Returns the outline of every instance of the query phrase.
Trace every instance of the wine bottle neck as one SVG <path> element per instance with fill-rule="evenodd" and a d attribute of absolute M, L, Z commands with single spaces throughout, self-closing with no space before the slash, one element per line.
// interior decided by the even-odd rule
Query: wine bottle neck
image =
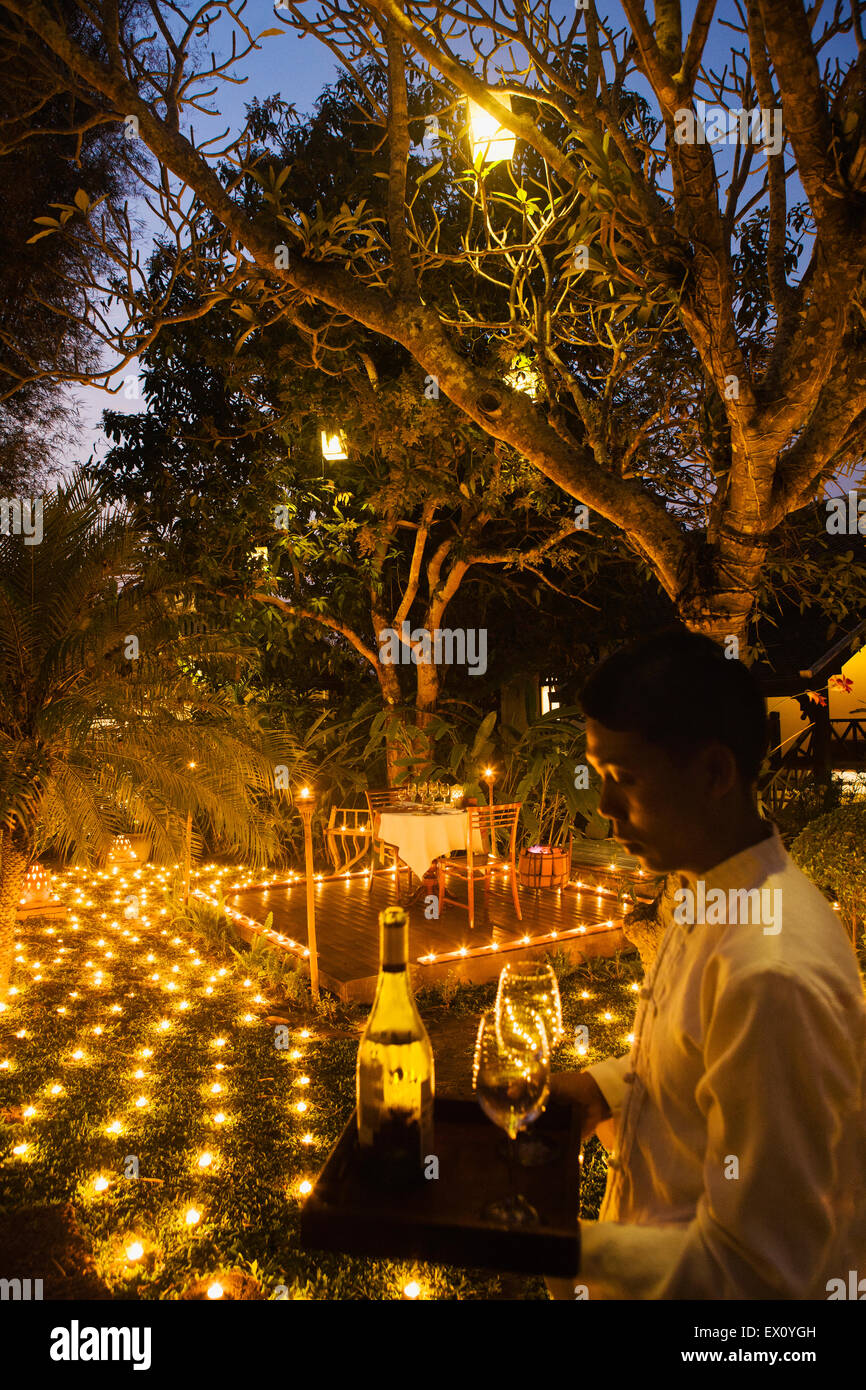
<path fill-rule="evenodd" d="M 404 923 L 383 925 L 381 932 L 380 949 L 381 968 L 384 972 L 391 973 L 406 970 L 408 959 L 408 925 Z"/>

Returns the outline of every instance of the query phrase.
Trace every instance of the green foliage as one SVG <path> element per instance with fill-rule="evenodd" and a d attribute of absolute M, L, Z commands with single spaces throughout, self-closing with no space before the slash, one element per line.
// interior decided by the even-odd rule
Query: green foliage
<path fill-rule="evenodd" d="M 866 917 L 866 802 L 856 802 L 815 818 L 797 837 L 789 850 L 793 859 L 818 887 L 839 902 L 842 912 L 849 921 L 862 923 Z"/>
<path fill-rule="evenodd" d="M 364 752 L 364 765 L 390 740 L 402 750 L 397 760 L 401 784 L 419 776 L 418 747 L 429 750 L 432 761 L 423 765 L 423 778 L 461 784 L 466 795 L 486 804 L 489 790 L 482 773 L 488 764 L 495 769 L 495 800 L 499 803 L 521 801 L 521 834 L 528 843 L 565 844 L 574 825 L 597 822 L 598 792 L 591 779 L 588 788 L 575 788 L 575 769 L 584 763 L 585 737 L 582 717 L 575 707 L 560 708 L 532 721 L 524 732 L 504 724 L 497 729 L 497 713 L 471 709 L 458 715 L 438 713 L 422 727 L 397 714 L 382 712 L 372 721 L 369 742 Z"/>
<path fill-rule="evenodd" d="M 772 817 L 785 843 L 789 847 L 805 827 L 818 817 L 838 808 L 843 804 L 844 792 L 840 783 L 832 780 L 824 785 L 811 778 L 801 786 L 801 790 L 777 812 Z"/>
<path fill-rule="evenodd" d="M 44 500 L 42 543 L 26 548 L 14 534 L 0 537 L 0 821 L 27 851 L 50 849 L 89 861 L 108 848 L 115 832 L 134 830 L 150 836 L 155 858 L 171 861 L 180 856 L 188 814 L 203 831 L 261 864 L 266 860 L 271 843 L 257 808 L 275 788 L 275 766 L 297 762 L 296 743 L 268 726 L 251 703 L 236 699 L 225 673 L 242 667 L 252 654 L 238 635 L 204 622 L 183 595 L 183 583 L 148 560 L 139 531 L 123 508 L 105 511 L 92 487 L 80 476 Z"/>
<path fill-rule="evenodd" d="M 301 959 L 292 953 L 276 949 L 263 935 L 257 935 L 248 946 L 232 947 L 232 953 L 241 967 L 264 987 L 279 987 L 288 1001 L 306 1008 L 311 1008 L 311 995 L 308 982 L 304 975 Z M 268 914 L 264 928 L 269 929 L 272 922 L 272 914 Z"/>
<path fill-rule="evenodd" d="M 449 970 L 444 977 L 421 989 L 415 990 L 415 996 L 420 1008 L 422 1003 L 428 1007 L 439 1005 L 446 1009 L 450 1009 L 461 990 L 467 988 L 454 971 Z"/>
<path fill-rule="evenodd" d="M 216 906 L 207 898 L 201 898 L 192 893 L 187 903 L 183 902 L 182 885 L 179 881 L 175 886 L 173 896 L 169 901 L 168 916 L 168 927 L 176 931 L 182 931 L 186 934 L 197 939 L 210 948 L 224 955 L 241 945 L 241 940 L 231 920 L 226 916 L 222 888 L 218 885 L 215 891 L 218 900 Z"/>

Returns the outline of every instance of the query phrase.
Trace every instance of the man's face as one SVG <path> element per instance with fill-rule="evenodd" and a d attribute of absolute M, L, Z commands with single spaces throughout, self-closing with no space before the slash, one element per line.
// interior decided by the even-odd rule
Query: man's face
<path fill-rule="evenodd" d="M 586 756 L 601 778 L 600 814 L 611 819 L 614 838 L 650 872 L 666 873 L 689 868 L 700 854 L 714 813 L 704 758 L 699 753 L 692 759 L 676 759 L 638 733 L 612 731 L 591 718 L 586 721 Z"/>

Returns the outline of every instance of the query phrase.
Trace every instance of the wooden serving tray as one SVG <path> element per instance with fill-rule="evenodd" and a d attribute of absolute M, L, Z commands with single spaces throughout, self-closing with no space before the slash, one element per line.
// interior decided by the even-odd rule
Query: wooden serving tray
<path fill-rule="evenodd" d="M 334 1147 L 300 1215 L 302 1247 L 380 1258 L 412 1258 L 431 1263 L 570 1277 L 579 1273 L 580 1107 L 551 1102 L 529 1132 L 545 1136 L 557 1149 L 551 1161 L 530 1168 L 515 1164 L 515 1187 L 539 1212 L 540 1224 L 531 1228 L 505 1229 L 484 1221 L 480 1214 L 487 1203 L 509 1193 L 504 1133 L 487 1118 L 474 1100 L 435 1098 L 433 1151 L 439 1159 L 439 1176 L 410 1191 L 387 1192 L 367 1184 L 361 1175 L 355 1111 Z"/>

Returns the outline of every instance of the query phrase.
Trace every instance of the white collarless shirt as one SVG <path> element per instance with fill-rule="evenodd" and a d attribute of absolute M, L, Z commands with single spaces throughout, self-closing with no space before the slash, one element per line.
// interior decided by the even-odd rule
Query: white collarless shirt
<path fill-rule="evenodd" d="M 692 890 L 699 920 L 689 924 L 684 906 L 664 908 L 666 931 L 639 1000 L 631 1052 L 588 1067 L 613 1112 L 598 1134 L 611 1150 L 606 1191 L 598 1222 L 582 1221 L 581 1281 L 594 1299 L 827 1299 L 830 1279 L 866 1278 L 866 1003 L 856 957 L 837 913 L 789 857 L 774 826 L 773 834 L 705 874 L 702 888 L 693 875 L 679 875 L 681 887 Z M 764 889 L 762 921 L 753 922 L 740 890 Z"/>

